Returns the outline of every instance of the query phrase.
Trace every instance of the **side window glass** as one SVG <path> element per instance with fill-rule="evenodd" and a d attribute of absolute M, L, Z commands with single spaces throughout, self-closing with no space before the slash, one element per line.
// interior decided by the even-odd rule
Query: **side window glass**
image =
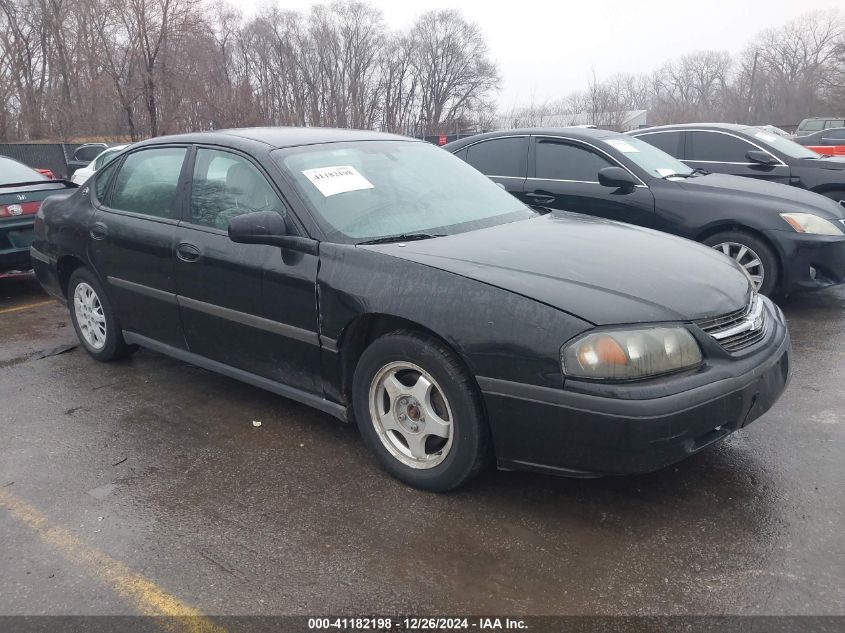
<path fill-rule="evenodd" d="M 687 151 L 687 159 L 694 161 L 748 163 L 746 152 L 756 149 L 753 145 L 739 138 L 726 134 L 711 132 L 690 132 Z"/>
<path fill-rule="evenodd" d="M 519 177 L 524 178 L 526 174 L 528 137 L 514 137 L 495 139 L 477 143 L 467 148 L 466 161 L 482 173 L 489 176 Z"/>
<path fill-rule="evenodd" d="M 467 160 L 468 152 L 468 148 L 464 148 L 454 153 L 456 154 L 454 155 L 466 162 Z"/>
<path fill-rule="evenodd" d="M 681 153 L 680 148 L 682 135 L 680 131 L 674 131 L 670 132 L 663 132 L 646 134 L 635 136 L 638 138 L 663 151 L 676 158 L 681 158 Z"/>
<path fill-rule="evenodd" d="M 537 143 L 535 177 L 543 179 L 565 180 L 591 182 L 598 182 L 598 171 L 604 167 L 613 166 L 611 162 L 589 149 L 571 144 L 539 139 Z"/>
<path fill-rule="evenodd" d="M 226 230 L 230 219 L 242 214 L 258 211 L 274 211 L 285 217 L 285 207 L 262 173 L 251 163 L 238 155 L 223 151 L 206 149 L 199 149 L 196 155 L 190 201 L 191 223 Z"/>
<path fill-rule="evenodd" d="M 108 165 L 104 168 L 96 173 L 94 185 L 96 198 L 100 203 L 104 203 L 109 183 L 114 175 L 116 163 Z"/>
<path fill-rule="evenodd" d="M 187 148 L 153 148 L 139 151 L 131 154 L 126 158 L 117 174 L 109 206 L 116 209 L 168 219 L 177 219 L 177 193 L 180 174 Z"/>
<path fill-rule="evenodd" d="M 824 135 L 826 138 L 835 139 L 845 139 L 845 129 L 834 129 Z"/>

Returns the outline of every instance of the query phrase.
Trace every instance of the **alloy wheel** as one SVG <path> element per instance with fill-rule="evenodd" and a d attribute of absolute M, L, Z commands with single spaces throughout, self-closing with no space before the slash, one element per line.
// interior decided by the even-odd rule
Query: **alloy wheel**
<path fill-rule="evenodd" d="M 452 446 L 454 430 L 451 408 L 441 388 L 431 375 L 417 365 L 407 362 L 392 362 L 381 368 L 373 378 L 369 392 L 369 406 L 371 420 L 382 443 L 392 456 L 405 465 L 417 469 L 433 468 L 444 461 Z"/>
<path fill-rule="evenodd" d="M 74 312 L 79 329 L 85 341 L 95 350 L 100 350 L 106 345 L 107 325 L 103 307 L 94 289 L 87 282 L 81 282 L 76 287 L 74 293 Z"/>
<path fill-rule="evenodd" d="M 747 246 L 736 242 L 724 242 L 712 246 L 712 248 L 721 252 L 739 263 L 742 268 L 746 271 L 753 284 L 755 290 L 759 290 L 763 283 L 765 278 L 765 270 L 762 261 L 756 252 Z"/>

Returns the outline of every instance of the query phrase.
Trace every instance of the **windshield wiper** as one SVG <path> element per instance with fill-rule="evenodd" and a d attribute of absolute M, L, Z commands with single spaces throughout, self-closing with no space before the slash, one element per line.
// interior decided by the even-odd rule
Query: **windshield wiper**
<path fill-rule="evenodd" d="M 691 173 L 689 174 L 690 176 L 697 175 L 706 175 L 710 174 L 710 172 L 702 168 L 698 167 L 693 169 Z"/>
<path fill-rule="evenodd" d="M 412 241 L 416 241 L 445 236 L 441 234 L 417 233 L 408 233 L 406 234 L 401 234 L 381 237 L 357 242 L 356 245 L 369 245 L 387 243 Z"/>
<path fill-rule="evenodd" d="M 691 176 L 693 172 L 689 174 L 671 173 L 666 175 L 662 177 L 662 179 L 679 178 L 683 178 L 685 179 Z"/>

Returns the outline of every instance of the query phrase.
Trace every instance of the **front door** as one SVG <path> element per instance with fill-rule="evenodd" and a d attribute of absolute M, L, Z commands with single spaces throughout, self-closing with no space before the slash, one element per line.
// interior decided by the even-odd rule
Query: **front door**
<path fill-rule="evenodd" d="M 604 167 L 620 166 L 607 156 L 581 143 L 549 137 L 535 137 L 534 143 L 532 175 L 526 181 L 525 194 L 538 203 L 552 208 L 580 213 L 655 228 L 654 199 L 649 189 L 643 185 L 628 189 L 605 187 L 598 182 L 598 171 Z"/>
<path fill-rule="evenodd" d="M 117 173 L 112 175 L 110 168 L 98 174 L 92 195 L 96 195 L 98 209 L 90 230 L 91 256 L 108 289 L 108 295 L 123 329 L 179 348 L 184 348 L 176 299 L 173 263 L 174 243 L 180 207 L 180 177 L 187 151 L 186 147 L 156 147 L 132 152 L 116 167 Z"/>
<path fill-rule="evenodd" d="M 742 176 L 786 184 L 790 184 L 790 168 L 775 157 L 777 164 L 763 165 L 749 160 L 746 154 L 750 151 L 766 151 L 761 148 L 737 136 L 722 131 L 687 131 L 686 137 L 683 162 L 693 168 L 699 168 L 713 172 Z"/>
<path fill-rule="evenodd" d="M 287 252 L 276 246 L 234 243 L 227 237 L 228 220 L 238 215 L 255 211 L 274 211 L 287 217 L 287 208 L 264 174 L 249 158 L 236 153 L 210 148 L 198 148 L 193 163 L 191 190 L 185 216 L 176 231 L 174 258 L 177 291 L 185 337 L 191 352 L 259 376 L 312 392 L 320 392 L 319 347 L 316 295 L 317 255 Z"/>

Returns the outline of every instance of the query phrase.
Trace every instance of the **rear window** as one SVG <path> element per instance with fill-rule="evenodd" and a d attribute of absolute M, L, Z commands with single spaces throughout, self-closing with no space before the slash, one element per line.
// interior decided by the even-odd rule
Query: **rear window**
<path fill-rule="evenodd" d="M 4 157 L 0 157 L 0 186 L 8 185 L 26 182 L 45 181 L 49 179 L 23 164 L 11 159 Z"/>

